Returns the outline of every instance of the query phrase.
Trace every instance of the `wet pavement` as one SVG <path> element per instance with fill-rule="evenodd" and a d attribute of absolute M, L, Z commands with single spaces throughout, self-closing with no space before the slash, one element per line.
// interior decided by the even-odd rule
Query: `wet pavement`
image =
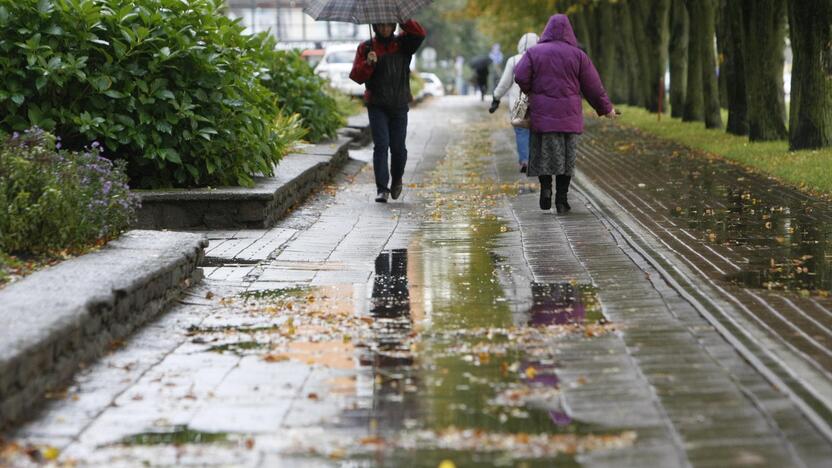
<path fill-rule="evenodd" d="M 78 375 L 72 386 L 56 392 L 40 416 L 14 433 L 0 455 L 15 466 L 53 460 L 85 466 L 428 466 L 823 466 L 832 456 L 832 447 L 788 394 L 777 390 L 695 306 L 691 298 L 669 280 L 616 224 L 622 221 L 591 202 L 590 184 L 599 183 L 611 157 L 590 137 L 580 163 L 586 174 L 572 197 L 573 212 L 565 217 L 539 211 L 535 184 L 517 174 L 511 130 L 499 116 L 488 116 L 477 100 L 446 97 L 411 111 L 408 172 L 403 200 L 386 205 L 374 204 L 369 150 L 356 151 L 341 177 L 271 230 L 211 232 L 206 281 L 192 289 L 172 311 Z M 806 273 L 790 261 L 817 251 L 820 229 L 790 221 L 798 235 L 788 238 L 792 249 L 762 242 L 765 233 L 745 226 L 758 212 L 736 210 L 686 227 L 696 239 L 744 252 L 750 274 L 720 278 L 728 287 L 766 282 L 766 294 L 824 305 L 829 273 L 816 261 Z M 706 211 L 711 202 L 686 200 L 668 192 L 668 216 L 680 224 L 695 203 Z M 790 270 L 777 272 L 753 265 L 773 251 Z M 681 180 L 657 173 L 655 179 L 696 194 Z M 623 182 L 610 178 L 610 197 L 616 196 Z M 771 215 L 778 227 L 786 221 Z"/>

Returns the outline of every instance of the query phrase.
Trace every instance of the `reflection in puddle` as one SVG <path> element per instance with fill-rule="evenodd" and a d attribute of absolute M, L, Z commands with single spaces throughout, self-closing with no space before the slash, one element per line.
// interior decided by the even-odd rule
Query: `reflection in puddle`
<path fill-rule="evenodd" d="M 532 306 L 530 310 L 530 317 L 529 324 L 533 326 L 574 325 L 602 321 L 603 317 L 595 288 L 590 285 L 575 285 L 571 283 L 533 283 L 531 287 L 532 293 Z"/>
<path fill-rule="evenodd" d="M 505 189 L 482 175 L 488 153 L 473 149 L 450 157 L 437 168 L 433 190 L 424 190 L 428 197 L 427 218 L 408 250 L 385 251 L 376 259 L 369 313 L 375 320 L 362 364 L 373 371 L 372 402 L 363 410 L 348 411 L 345 418 L 369 426 L 369 442 L 407 450 L 377 453 L 391 467 L 419 460 L 423 466 L 437 466 L 444 457 L 463 464 L 493 460 L 495 451 L 507 460 L 554 459 L 600 435 L 613 447 L 616 443 L 631 445 L 635 435 L 575 421 L 563 403 L 558 372 L 557 340 L 585 340 L 592 336 L 585 331 L 587 324 L 599 322 L 602 316 L 594 287 L 574 284 L 532 284 L 530 296 L 509 300 L 499 280 L 499 272 L 508 266 L 496 253 L 508 228 L 493 212 Z"/>
<path fill-rule="evenodd" d="M 370 314 L 375 319 L 374 326 L 373 365 L 385 367 L 414 364 L 408 337 L 411 333 L 413 323 L 410 314 L 410 306 L 407 273 L 408 263 L 407 250 L 401 249 L 384 252 L 377 257 L 375 263 L 375 273 L 373 283 Z"/>

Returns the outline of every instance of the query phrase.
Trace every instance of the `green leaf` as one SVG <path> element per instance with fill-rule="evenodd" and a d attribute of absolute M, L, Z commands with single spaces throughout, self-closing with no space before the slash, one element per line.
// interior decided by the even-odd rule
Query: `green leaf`
<path fill-rule="evenodd" d="M 122 93 L 111 89 L 106 91 L 102 94 L 104 94 L 109 97 L 116 99 L 120 99 L 126 97 L 126 95 Z"/>
<path fill-rule="evenodd" d="M 169 90 L 161 90 L 155 93 L 156 98 L 157 97 L 163 99 L 171 100 L 175 100 L 175 95 Z"/>
<path fill-rule="evenodd" d="M 38 5 L 38 11 L 42 14 L 47 14 L 53 11 L 53 7 L 52 0 L 39 0 Z"/>
<path fill-rule="evenodd" d="M 62 63 L 62 60 L 60 56 L 53 56 L 49 61 L 47 65 L 47 66 L 50 70 L 54 70 L 59 69 Z"/>
<path fill-rule="evenodd" d="M 171 148 L 165 148 L 161 150 L 165 153 L 165 159 L 172 162 L 180 164 L 182 163 L 179 153 L 175 149 Z"/>
<path fill-rule="evenodd" d="M 15 94 L 11 96 L 11 100 L 16 104 L 18 105 L 22 105 L 25 100 L 25 96 L 24 96 L 20 94 Z"/>
<path fill-rule="evenodd" d="M 93 77 L 89 79 L 89 83 L 93 86 L 94 89 L 100 92 L 104 92 L 110 88 L 112 84 L 112 80 L 107 76 L 96 76 L 98 77 Z"/>

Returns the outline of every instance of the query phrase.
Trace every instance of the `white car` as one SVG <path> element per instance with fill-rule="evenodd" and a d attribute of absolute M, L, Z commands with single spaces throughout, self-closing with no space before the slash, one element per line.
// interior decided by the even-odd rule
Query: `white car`
<path fill-rule="evenodd" d="M 320 76 L 329 80 L 332 86 L 344 93 L 353 96 L 363 96 L 365 90 L 365 86 L 354 82 L 349 78 L 358 45 L 359 44 L 344 44 L 327 47 L 323 57 L 315 69 L 315 72 Z"/>
<path fill-rule="evenodd" d="M 445 92 L 444 87 L 441 81 L 438 76 L 432 73 L 419 73 L 425 84 L 422 93 L 423 95 L 428 96 L 440 97 L 445 96 Z"/>

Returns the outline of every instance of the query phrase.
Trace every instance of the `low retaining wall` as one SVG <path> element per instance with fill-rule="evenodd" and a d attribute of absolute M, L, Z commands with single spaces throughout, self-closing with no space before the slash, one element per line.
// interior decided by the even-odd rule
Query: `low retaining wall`
<path fill-rule="evenodd" d="M 201 279 L 201 269 L 197 268 L 202 260 L 207 242 L 202 235 L 170 232 L 130 231 L 100 250 L 40 271 L 0 290 L 0 378 L 0 428 L 23 418 L 43 400 L 44 393 L 61 385 L 76 371 L 81 363 L 94 359 L 108 349 L 114 341 L 123 338 L 161 312 L 193 282 Z"/>

